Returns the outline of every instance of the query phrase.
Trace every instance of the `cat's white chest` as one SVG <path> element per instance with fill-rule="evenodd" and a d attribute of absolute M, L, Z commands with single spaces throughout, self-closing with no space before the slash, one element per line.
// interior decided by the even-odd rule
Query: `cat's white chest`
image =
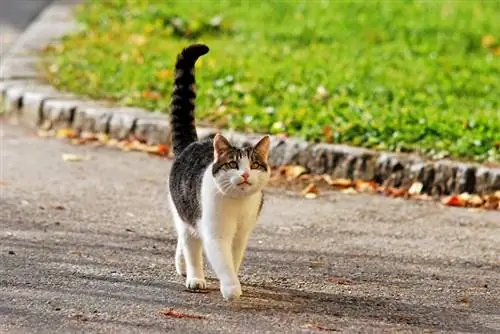
<path fill-rule="evenodd" d="M 210 177 L 206 176 L 204 180 L 201 199 L 202 211 L 202 215 L 206 218 L 226 224 L 234 224 L 238 225 L 242 224 L 255 223 L 258 213 L 261 201 L 262 194 L 258 192 L 248 196 L 237 198 L 230 197 L 222 195 L 218 190 L 216 186 L 212 181 Z"/>

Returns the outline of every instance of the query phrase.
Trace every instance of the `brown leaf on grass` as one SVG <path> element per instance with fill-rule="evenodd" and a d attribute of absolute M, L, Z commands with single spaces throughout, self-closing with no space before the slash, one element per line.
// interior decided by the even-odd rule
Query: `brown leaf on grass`
<path fill-rule="evenodd" d="M 157 72 L 156 73 L 156 77 L 161 80 L 166 79 L 172 77 L 173 74 L 172 71 L 171 71 L 167 69 L 164 69 Z"/>
<path fill-rule="evenodd" d="M 352 283 L 350 280 L 345 279 L 338 277 L 330 277 L 329 279 L 328 277 L 328 282 L 335 284 L 342 285 L 348 285 Z"/>
<path fill-rule="evenodd" d="M 316 324 L 306 324 L 302 326 L 300 326 L 304 329 L 311 329 L 321 331 L 332 331 L 330 332 L 338 331 L 337 329 L 333 328 L 331 328 Z"/>
<path fill-rule="evenodd" d="M 333 143 L 333 132 L 332 128 L 327 126 L 323 128 L 323 134 L 326 142 L 329 143 Z"/>
<path fill-rule="evenodd" d="M 161 315 L 175 318 L 179 318 L 198 319 L 206 319 L 206 316 L 204 316 L 192 314 L 185 313 L 177 311 L 172 308 L 165 308 L 159 311 Z"/>
<path fill-rule="evenodd" d="M 310 199 L 316 199 L 320 192 L 316 185 L 314 183 L 310 183 L 301 193 L 305 198 Z"/>
<path fill-rule="evenodd" d="M 481 46 L 484 48 L 489 48 L 493 46 L 497 43 L 496 38 L 492 35 L 486 35 L 481 38 Z"/>
<path fill-rule="evenodd" d="M 149 90 L 147 90 L 143 92 L 143 96 L 145 99 L 152 100 L 156 100 L 161 98 L 161 96 L 158 92 Z"/>

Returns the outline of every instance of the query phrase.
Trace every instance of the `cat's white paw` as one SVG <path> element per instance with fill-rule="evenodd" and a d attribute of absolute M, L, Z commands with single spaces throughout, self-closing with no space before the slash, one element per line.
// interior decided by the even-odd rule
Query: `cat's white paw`
<path fill-rule="evenodd" d="M 188 288 L 190 290 L 201 290 L 206 289 L 206 283 L 205 279 L 195 278 L 190 278 L 186 279 L 186 288 Z"/>
<path fill-rule="evenodd" d="M 186 265 L 183 257 L 182 256 L 180 257 L 176 257 L 175 262 L 176 271 L 178 275 L 182 276 L 186 276 Z"/>
<path fill-rule="evenodd" d="M 225 300 L 232 300 L 239 299 L 242 293 L 241 285 L 238 283 L 239 284 L 229 285 L 221 285 L 221 291 L 222 295 Z"/>

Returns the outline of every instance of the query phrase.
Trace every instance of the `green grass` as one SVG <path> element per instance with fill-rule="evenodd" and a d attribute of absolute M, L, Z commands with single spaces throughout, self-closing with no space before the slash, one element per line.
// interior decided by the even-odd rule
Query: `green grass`
<path fill-rule="evenodd" d="M 206 43 L 212 49 L 197 65 L 198 96 L 197 119 L 243 131 L 279 133 L 325 142 L 344 143 L 384 150 L 401 151 L 417 151 L 431 157 L 453 157 L 483 161 L 500 161 L 500 36 L 500 1 L 355 1 L 237 1 L 205 1 L 90 0 L 77 13 L 83 30 L 64 39 L 62 44 L 47 50 L 46 77 L 57 87 L 94 97 L 110 99 L 124 105 L 139 106 L 152 110 L 167 110 L 171 91 L 173 64 L 178 51 L 194 41 Z"/>

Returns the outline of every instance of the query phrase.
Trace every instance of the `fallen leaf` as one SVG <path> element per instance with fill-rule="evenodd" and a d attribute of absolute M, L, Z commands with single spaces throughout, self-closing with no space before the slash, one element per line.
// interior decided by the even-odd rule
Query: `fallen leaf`
<path fill-rule="evenodd" d="M 384 189 L 384 193 L 389 197 L 406 197 L 408 194 L 408 189 L 404 188 L 400 188 L 388 187 Z"/>
<path fill-rule="evenodd" d="M 333 179 L 327 175 L 327 176 L 324 177 L 324 180 L 331 186 L 342 188 L 347 188 L 352 187 L 354 183 L 353 182 L 351 179 L 341 178 Z"/>
<path fill-rule="evenodd" d="M 135 34 L 130 36 L 129 41 L 133 44 L 139 46 L 141 46 L 145 44 L 147 40 L 146 36 L 137 34 Z"/>
<path fill-rule="evenodd" d="M 68 128 L 60 128 L 56 133 L 56 138 L 77 138 L 78 136 L 77 132 L 75 130 Z"/>
<path fill-rule="evenodd" d="M 163 79 L 170 78 L 172 75 L 172 71 L 165 69 L 163 70 L 161 70 L 156 73 L 156 77 L 159 79 Z"/>
<path fill-rule="evenodd" d="M 65 210 L 65 207 L 61 205 L 54 205 L 50 207 L 54 209 L 57 210 Z"/>
<path fill-rule="evenodd" d="M 420 182 L 414 182 L 409 189 L 408 192 L 409 195 L 416 195 L 420 194 L 423 188 L 423 184 Z"/>
<path fill-rule="evenodd" d="M 152 100 L 156 100 L 160 98 L 161 96 L 158 92 L 149 90 L 147 90 L 143 92 L 143 97 L 146 99 Z"/>
<path fill-rule="evenodd" d="M 74 313 L 69 316 L 72 319 L 84 322 L 89 320 L 88 317 L 83 314 L 84 313 L 76 312 L 78 313 Z"/>
<path fill-rule="evenodd" d="M 62 154 L 62 157 L 63 161 L 74 162 L 85 160 L 86 159 L 82 156 L 73 154 Z"/>
<path fill-rule="evenodd" d="M 337 277 L 331 277 L 327 280 L 331 283 L 332 283 L 340 285 L 347 285 L 351 284 L 351 281 L 349 280 Z"/>
<path fill-rule="evenodd" d="M 463 207 L 465 206 L 465 202 L 460 198 L 461 197 L 456 195 L 452 195 L 446 197 L 441 200 L 443 204 L 447 205 L 448 206 L 452 206 Z"/>
<path fill-rule="evenodd" d="M 318 188 L 317 187 L 314 183 L 311 183 L 300 193 L 308 199 L 313 199 L 317 197 L 319 194 L 320 193 Z"/>
<path fill-rule="evenodd" d="M 324 326 L 316 324 L 306 324 L 300 327 L 307 329 L 313 329 L 321 331 L 338 331 L 337 329 L 333 328 L 324 327 Z"/>
<path fill-rule="evenodd" d="M 204 319 L 207 317 L 205 316 L 185 313 L 177 311 L 172 308 L 166 308 L 159 311 L 159 314 L 170 317 L 176 318 L 180 318 L 199 319 Z"/>
<path fill-rule="evenodd" d="M 482 196 L 476 195 L 472 195 L 467 201 L 468 206 L 476 207 L 474 208 L 480 207 L 483 205 L 484 201 L 481 197 Z"/>
<path fill-rule="evenodd" d="M 469 296 L 467 295 L 466 295 L 462 296 L 462 297 L 458 299 L 458 302 L 465 304 L 468 304 L 469 302 Z"/>
<path fill-rule="evenodd" d="M 358 194 L 358 190 L 357 192 L 356 189 L 352 187 L 351 187 L 341 190 L 342 193 L 350 195 Z"/>
<path fill-rule="evenodd" d="M 289 179 L 295 179 L 297 178 L 306 172 L 306 170 L 303 166 L 297 165 L 287 165 L 285 166 L 281 166 L 279 170 L 279 174 Z"/>
<path fill-rule="evenodd" d="M 354 183 L 354 187 L 357 192 L 367 192 L 371 193 L 375 192 L 377 188 L 377 184 L 373 181 L 368 181 L 356 180 Z"/>
<path fill-rule="evenodd" d="M 496 39 L 494 36 L 490 35 L 486 35 L 481 38 L 481 44 L 483 48 L 489 48 L 495 45 L 496 43 Z"/>

